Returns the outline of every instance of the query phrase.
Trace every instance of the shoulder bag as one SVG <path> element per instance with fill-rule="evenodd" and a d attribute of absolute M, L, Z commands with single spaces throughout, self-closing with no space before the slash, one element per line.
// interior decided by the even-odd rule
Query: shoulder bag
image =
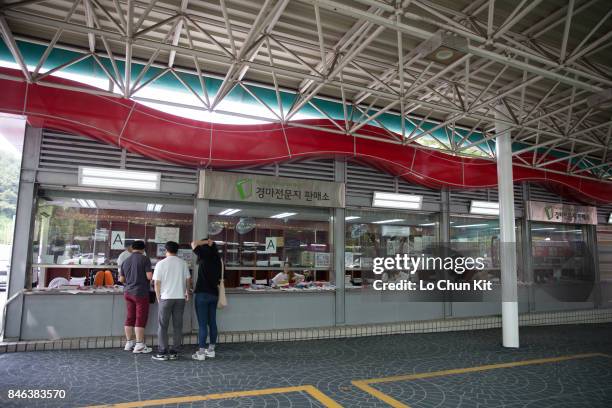
<path fill-rule="evenodd" d="M 218 286 L 218 292 L 219 292 L 217 308 L 220 309 L 224 308 L 228 305 L 225 291 L 224 278 L 224 265 L 223 261 L 221 261 L 222 267 L 222 271 L 221 278 L 220 282 Z"/>

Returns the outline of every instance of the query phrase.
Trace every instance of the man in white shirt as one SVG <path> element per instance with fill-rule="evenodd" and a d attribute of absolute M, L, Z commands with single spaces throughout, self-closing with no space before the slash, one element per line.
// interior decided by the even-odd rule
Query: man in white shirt
<path fill-rule="evenodd" d="M 159 306 L 158 321 L 158 353 L 152 356 L 152 359 L 163 361 L 178 358 L 177 348 L 182 345 L 183 323 L 183 315 L 185 304 L 189 299 L 191 286 L 191 278 L 187 263 L 177 256 L 179 246 L 177 242 L 170 241 L 165 244 L 166 252 L 166 258 L 156 263 L 153 277 L 156 295 Z M 170 349 L 168 343 L 168 328 L 172 316 L 173 330 L 173 345 L 174 349 Z"/>

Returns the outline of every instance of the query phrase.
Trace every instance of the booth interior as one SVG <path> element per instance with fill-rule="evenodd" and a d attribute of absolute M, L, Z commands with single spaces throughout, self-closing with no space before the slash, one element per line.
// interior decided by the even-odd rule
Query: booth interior
<path fill-rule="evenodd" d="M 344 219 L 344 272 L 339 274 L 334 268 L 333 213 L 332 209 L 209 201 L 207 223 L 208 236 L 214 239 L 225 266 L 225 281 L 231 307 L 219 314 L 222 330 L 233 331 L 336 326 L 336 291 L 344 290 L 344 324 L 382 323 L 499 314 L 499 223 L 495 217 L 452 213 L 449 218 L 447 243 L 441 242 L 441 213 L 365 208 L 347 208 Z M 32 241 L 32 291 L 26 296 L 28 313 L 24 317 L 22 337 L 29 339 L 99 335 L 121 335 L 124 316 L 122 290 L 117 281 L 117 258 L 133 240 L 143 240 L 153 265 L 165 256 L 164 242 L 175 239 L 180 245 L 179 256 L 188 262 L 193 272 L 194 262 L 190 244 L 193 237 L 193 199 L 116 195 L 91 192 L 48 190 L 39 190 Z M 516 226 L 520 312 L 594 308 L 595 280 L 593 248 L 588 240 L 590 225 L 557 224 L 518 220 Z M 484 257 L 485 269 L 475 274 L 466 274 L 465 280 L 487 279 L 494 283 L 494 290 L 487 294 L 450 294 L 442 298 L 421 293 L 378 291 L 372 287 L 376 279 L 388 282 L 429 278 L 426 270 L 413 274 L 391 270 L 379 275 L 373 273 L 373 258 L 405 253 L 423 253 L 437 244 L 444 244 L 464 255 Z M 282 272 L 286 264 L 299 281 L 274 284 L 273 279 Z M 71 315 L 84 323 L 75 326 L 56 318 L 59 309 L 71 311 Z M 190 332 L 198 328 L 190 308 L 185 317 L 185 331 Z M 112 281 L 95 280 L 100 271 L 110 271 Z M 526 246 L 522 241 L 526 235 L 530 240 Z M 529 234 L 522 233 L 526 223 Z M 154 334 L 151 323 L 147 332 Z"/>
<path fill-rule="evenodd" d="M 118 283 L 118 257 L 133 240 L 142 240 L 153 265 L 165 257 L 164 243 L 170 240 L 180 243 L 179 253 L 194 274 L 197 265 L 189 243 L 208 236 L 215 241 L 225 267 L 224 276 L 229 306 L 218 314 L 221 332 L 309 328 L 488 316 L 501 314 L 499 221 L 497 214 L 477 214 L 471 211 L 471 200 L 495 201 L 496 192 L 429 190 L 397 179 L 362 164 L 330 159 L 317 161 L 277 164 L 270 168 L 241 169 L 239 179 L 265 177 L 325 191 L 342 191 L 341 204 L 332 205 L 322 200 L 316 205 L 304 200 L 268 197 L 233 198 L 205 197 L 198 193 L 198 181 L 205 171 L 175 192 L 84 188 L 77 183 L 77 165 L 61 177 L 39 165 L 33 209 L 32 231 L 29 241 L 30 255 L 19 332 L 12 337 L 27 340 L 122 335 L 125 315 L 122 287 Z M 519 312 L 525 313 L 612 307 L 612 228 L 607 224 L 610 207 L 595 208 L 566 200 L 533 183 L 515 183 L 516 245 Z M 374 281 L 426 280 L 435 279 L 433 271 L 421 270 L 414 274 L 392 269 L 379 274 L 373 272 L 373 259 L 405 253 L 422 254 L 441 246 L 452 252 L 484 258 L 484 269 L 454 278 L 462 281 L 489 280 L 494 288 L 489 292 L 432 294 L 410 291 L 381 291 L 374 289 Z M 423 206 L 413 209 L 392 209 L 373 206 L 372 194 L 376 191 L 423 195 Z M 544 219 L 527 208 L 544 203 L 552 208 L 597 214 L 587 220 Z M 184 331 L 191 334 L 198 329 L 192 306 L 186 309 Z M 156 305 L 152 304 L 147 333 L 155 334 Z M 213 171 L 221 178 L 236 177 L 236 172 Z M 138 158 L 154 169 L 159 163 L 149 159 Z M 83 138 L 93 151 L 101 144 Z M 43 139 L 64 136 L 43 134 Z"/>

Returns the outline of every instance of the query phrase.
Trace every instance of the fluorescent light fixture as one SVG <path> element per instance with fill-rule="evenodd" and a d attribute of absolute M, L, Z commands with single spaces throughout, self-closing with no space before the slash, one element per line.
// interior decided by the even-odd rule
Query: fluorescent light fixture
<path fill-rule="evenodd" d="M 78 183 L 81 186 L 96 187 L 107 187 L 121 189 L 129 189 L 140 190 L 159 191 L 161 174 L 158 172 L 149 172 L 97 167 L 87 167 L 79 166 Z"/>
<path fill-rule="evenodd" d="M 77 202 L 81 207 L 86 208 L 97 208 L 97 207 L 94 201 L 89 199 L 76 199 Z"/>
<path fill-rule="evenodd" d="M 281 213 L 271 216 L 270 218 L 280 219 L 285 218 L 296 215 L 298 213 L 286 212 L 285 213 Z"/>
<path fill-rule="evenodd" d="M 472 200 L 470 207 L 470 213 L 473 214 L 495 215 L 499 215 L 499 203 L 497 202 L 478 201 Z"/>
<path fill-rule="evenodd" d="M 227 216 L 232 215 L 242 210 L 240 209 L 225 209 L 227 210 L 223 210 L 219 215 L 225 215 Z"/>
<path fill-rule="evenodd" d="M 473 224 L 459 225 L 451 226 L 454 228 L 468 228 L 477 227 L 488 226 L 488 224 L 487 224 L 481 223 L 483 224 Z"/>
<path fill-rule="evenodd" d="M 400 194 L 381 192 L 374 192 L 372 206 L 377 207 L 391 208 L 408 209 L 413 209 L 420 210 L 422 207 L 423 196 L 417 195 Z"/>
<path fill-rule="evenodd" d="M 147 211 L 152 212 L 161 212 L 161 210 L 163 206 L 163 204 L 158 204 L 150 203 L 148 204 L 147 205 Z"/>
<path fill-rule="evenodd" d="M 402 219 L 387 219 L 389 220 L 384 220 L 376 221 L 372 222 L 375 224 L 379 224 L 392 223 L 405 221 Z"/>
<path fill-rule="evenodd" d="M 532 228 L 531 231 L 537 231 L 552 230 L 556 230 L 556 228 L 554 227 L 545 227 L 541 228 Z"/>
<path fill-rule="evenodd" d="M 358 219 L 362 218 L 359 216 L 346 216 L 345 219 L 347 221 Z"/>
<path fill-rule="evenodd" d="M 419 225 L 417 226 L 434 226 L 437 224 L 434 222 L 430 223 L 417 224 Z"/>
<path fill-rule="evenodd" d="M 609 217 L 608 222 L 610 224 L 612 224 L 612 212 Z"/>

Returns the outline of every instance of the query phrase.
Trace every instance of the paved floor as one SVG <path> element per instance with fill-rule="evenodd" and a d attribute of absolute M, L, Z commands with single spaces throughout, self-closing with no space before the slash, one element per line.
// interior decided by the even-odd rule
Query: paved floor
<path fill-rule="evenodd" d="M 149 355 L 134 355 L 118 350 L 55 351 L 0 354 L 0 406 L 51 406 L 58 407 L 124 403 L 134 403 L 126 406 L 209 407 L 314 407 L 334 406 L 357 407 L 596 407 L 609 408 L 612 398 L 612 341 L 612 324 L 521 328 L 521 348 L 517 350 L 504 349 L 499 345 L 501 334 L 499 330 L 383 336 L 365 338 L 269 343 L 219 345 L 215 360 L 191 361 L 187 351 L 181 361 L 153 362 Z M 36 389 L 57 389 L 66 391 L 66 399 L 8 399 L 8 390 L 31 390 Z"/>

